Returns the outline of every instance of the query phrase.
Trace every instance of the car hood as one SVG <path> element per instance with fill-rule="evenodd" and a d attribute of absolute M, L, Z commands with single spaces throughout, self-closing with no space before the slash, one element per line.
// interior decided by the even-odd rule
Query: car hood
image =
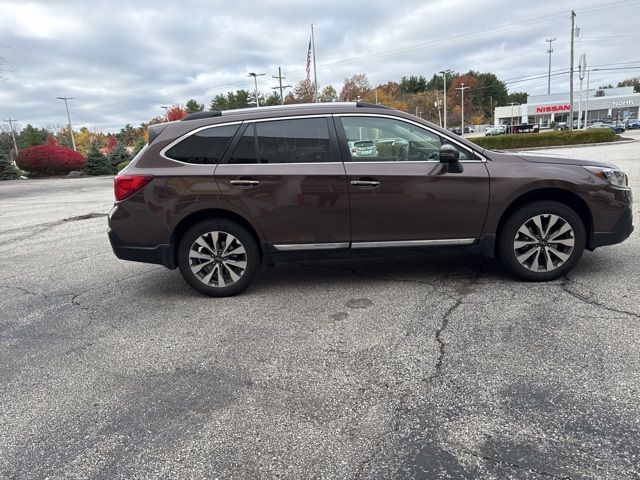
<path fill-rule="evenodd" d="M 613 164 L 606 162 L 571 158 L 559 157 L 536 154 L 518 153 L 516 156 L 526 161 L 535 163 L 558 164 L 584 166 L 593 166 L 614 168 Z"/>

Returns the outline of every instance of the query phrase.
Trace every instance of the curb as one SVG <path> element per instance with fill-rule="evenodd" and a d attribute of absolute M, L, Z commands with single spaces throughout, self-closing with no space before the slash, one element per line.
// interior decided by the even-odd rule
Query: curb
<path fill-rule="evenodd" d="M 627 144 L 629 143 L 640 142 L 640 139 L 625 139 L 623 140 L 618 140 L 609 142 L 589 143 L 582 144 L 560 145 L 549 146 L 531 147 L 524 148 L 506 149 L 499 149 L 502 151 L 521 151 L 542 150 L 561 149 L 565 148 L 582 147 L 600 146 L 611 145 Z"/>

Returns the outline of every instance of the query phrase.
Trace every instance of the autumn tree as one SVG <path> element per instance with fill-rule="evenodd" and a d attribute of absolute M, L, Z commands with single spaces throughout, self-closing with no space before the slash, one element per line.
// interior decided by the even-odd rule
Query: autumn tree
<path fill-rule="evenodd" d="M 626 79 L 622 81 L 617 84 L 618 87 L 633 86 L 634 88 L 634 92 L 639 93 L 640 93 L 640 77 L 634 77 L 632 78 Z"/>
<path fill-rule="evenodd" d="M 189 114 L 203 111 L 204 109 L 204 104 L 202 104 L 198 102 L 194 99 L 190 99 L 186 102 L 185 107 L 185 109 L 188 115 Z"/>
<path fill-rule="evenodd" d="M 108 154 L 115 148 L 118 143 L 117 137 L 114 135 L 108 135 L 106 141 L 104 148 L 104 149 L 107 153 Z"/>
<path fill-rule="evenodd" d="M 342 101 L 355 101 L 365 96 L 371 89 L 371 87 L 367 78 L 366 74 L 362 73 L 353 75 L 351 78 L 345 78 L 339 98 Z"/>
<path fill-rule="evenodd" d="M 407 110 L 407 104 L 403 99 L 402 85 L 397 82 L 390 81 L 385 84 L 381 84 L 371 89 L 363 95 L 363 100 L 369 103 L 377 103 L 401 110 Z"/>
<path fill-rule="evenodd" d="M 176 121 L 180 120 L 185 117 L 187 113 L 182 107 L 178 105 L 175 105 L 168 109 L 166 113 L 166 117 L 167 121 L 171 122 L 172 121 Z"/>
<path fill-rule="evenodd" d="M 315 102 L 315 87 L 313 82 L 309 79 L 305 79 L 300 82 L 294 86 L 293 92 L 287 95 L 285 99 L 285 103 L 311 103 Z"/>
<path fill-rule="evenodd" d="M 322 102 L 334 102 L 338 99 L 338 95 L 337 92 L 333 86 L 329 85 L 322 89 L 322 90 L 319 95 L 319 101 Z"/>
<path fill-rule="evenodd" d="M 461 120 L 462 108 L 462 100 L 463 96 L 460 88 L 465 87 L 470 87 L 464 90 L 464 108 L 465 118 L 470 119 L 473 115 L 472 100 L 478 85 L 478 79 L 472 74 L 468 73 L 452 78 L 451 85 L 447 92 L 447 97 L 448 107 L 450 107 L 452 115 L 448 116 L 448 124 L 453 125 L 459 124 Z"/>

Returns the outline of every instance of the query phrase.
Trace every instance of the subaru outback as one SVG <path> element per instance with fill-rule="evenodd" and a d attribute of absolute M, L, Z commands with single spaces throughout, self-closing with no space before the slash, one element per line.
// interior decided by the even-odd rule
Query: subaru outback
<path fill-rule="evenodd" d="M 220 112 L 198 112 L 178 121 L 149 126 L 149 143 L 115 179 L 115 204 L 109 215 L 109 238 L 117 258 L 159 264 L 179 270 L 188 284 L 200 292 L 213 296 L 237 295 L 251 283 L 263 261 L 272 262 L 297 252 L 341 252 L 349 256 L 363 249 L 452 246 L 471 247 L 491 258 L 498 256 L 509 273 L 526 281 L 548 281 L 563 275 L 577 263 L 584 250 L 622 242 L 632 233 L 632 196 L 626 175 L 615 166 L 602 162 L 536 156 L 487 150 L 420 118 L 387 107 L 358 103 L 330 103 L 257 108 Z M 358 141 L 375 146 L 365 156 L 353 151 Z"/>

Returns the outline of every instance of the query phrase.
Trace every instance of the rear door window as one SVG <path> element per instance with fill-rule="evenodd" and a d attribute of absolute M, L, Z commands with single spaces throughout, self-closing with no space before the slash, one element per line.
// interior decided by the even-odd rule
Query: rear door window
<path fill-rule="evenodd" d="M 256 134 L 260 163 L 310 163 L 331 161 L 330 143 L 327 118 L 306 118 L 305 119 L 283 120 L 256 123 Z"/>
<path fill-rule="evenodd" d="M 239 128 L 239 124 L 213 127 L 202 130 L 190 135 L 169 149 L 165 154 L 168 158 L 186 163 L 195 164 L 217 164 L 220 160 L 226 149 Z"/>

